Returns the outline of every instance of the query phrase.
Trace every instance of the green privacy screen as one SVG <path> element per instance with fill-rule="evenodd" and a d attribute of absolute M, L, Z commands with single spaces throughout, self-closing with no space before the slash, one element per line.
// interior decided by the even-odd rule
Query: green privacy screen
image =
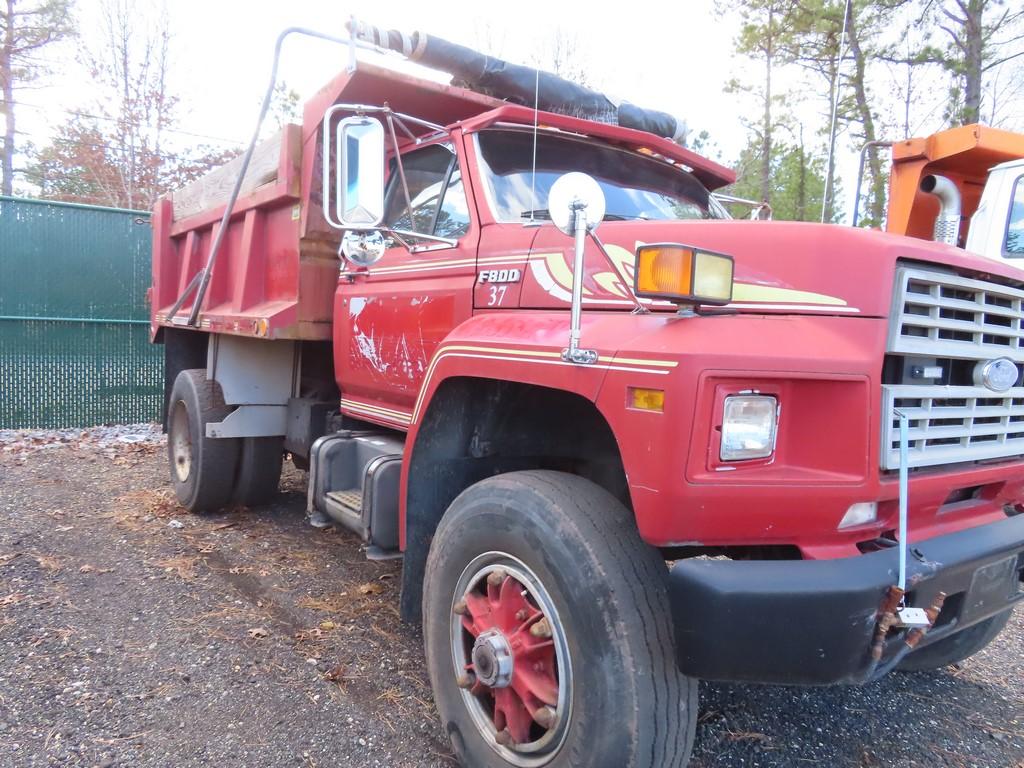
<path fill-rule="evenodd" d="M 153 421 L 159 418 L 163 381 L 162 348 L 148 344 L 148 314 L 145 295 L 150 282 L 151 234 L 149 213 L 34 200 L 0 197 L 0 428 L 58 428 Z"/>

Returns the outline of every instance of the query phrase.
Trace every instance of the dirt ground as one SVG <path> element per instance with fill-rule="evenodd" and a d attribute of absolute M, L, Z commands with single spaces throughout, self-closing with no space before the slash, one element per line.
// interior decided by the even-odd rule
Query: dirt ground
<path fill-rule="evenodd" d="M 435 715 L 423 664 L 420 633 L 397 618 L 400 563 L 369 563 L 348 533 L 315 530 L 304 524 L 305 475 L 288 466 L 279 499 L 267 507 L 205 517 L 192 517 L 176 506 L 166 485 L 163 448 L 153 440 L 113 445 L 72 439 L 55 446 L 0 450 L 0 753 L 0 766 L 348 766 L 454 766 Z M 800 689 L 702 684 L 695 766 L 934 766 L 1024 768 L 1024 618 L 1019 611 L 995 645 L 959 667 L 922 675 L 895 675 L 865 688 Z"/>

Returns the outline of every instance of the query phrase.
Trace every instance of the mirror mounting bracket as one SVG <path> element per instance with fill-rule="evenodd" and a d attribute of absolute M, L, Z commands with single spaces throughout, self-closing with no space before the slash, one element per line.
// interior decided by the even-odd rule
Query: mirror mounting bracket
<path fill-rule="evenodd" d="M 573 364 L 590 365 L 598 361 L 598 352 L 593 349 L 580 348 L 580 333 L 584 271 L 585 267 L 585 246 L 588 229 L 586 211 L 587 203 L 578 199 L 572 202 L 574 249 L 574 262 L 569 346 L 561 351 L 562 360 Z"/>

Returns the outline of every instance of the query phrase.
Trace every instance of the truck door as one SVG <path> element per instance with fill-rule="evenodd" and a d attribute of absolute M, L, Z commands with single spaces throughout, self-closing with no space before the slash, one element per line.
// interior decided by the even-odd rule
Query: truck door
<path fill-rule="evenodd" d="M 334 349 L 335 373 L 342 394 L 341 411 L 354 417 L 401 428 L 407 427 L 428 364 L 441 341 L 453 328 L 471 316 L 479 228 L 471 213 L 455 143 L 436 143 L 403 153 L 403 165 L 411 207 L 407 202 L 398 172 L 389 174 L 384 224 L 394 228 L 456 239 L 456 245 L 450 247 L 422 240 L 409 240 L 410 244 L 432 248 L 413 252 L 395 240 L 379 261 L 366 270 L 343 272 L 334 297 Z"/>

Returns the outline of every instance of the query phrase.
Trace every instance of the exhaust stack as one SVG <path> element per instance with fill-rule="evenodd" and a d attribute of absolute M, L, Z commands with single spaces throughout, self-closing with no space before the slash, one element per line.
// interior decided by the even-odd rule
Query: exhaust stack
<path fill-rule="evenodd" d="M 933 237 L 935 241 L 957 246 L 959 242 L 959 233 L 961 221 L 961 196 L 956 184 L 947 177 L 935 174 L 926 176 L 921 180 L 920 187 L 921 191 L 933 195 L 938 198 L 941 207 L 934 224 Z"/>

